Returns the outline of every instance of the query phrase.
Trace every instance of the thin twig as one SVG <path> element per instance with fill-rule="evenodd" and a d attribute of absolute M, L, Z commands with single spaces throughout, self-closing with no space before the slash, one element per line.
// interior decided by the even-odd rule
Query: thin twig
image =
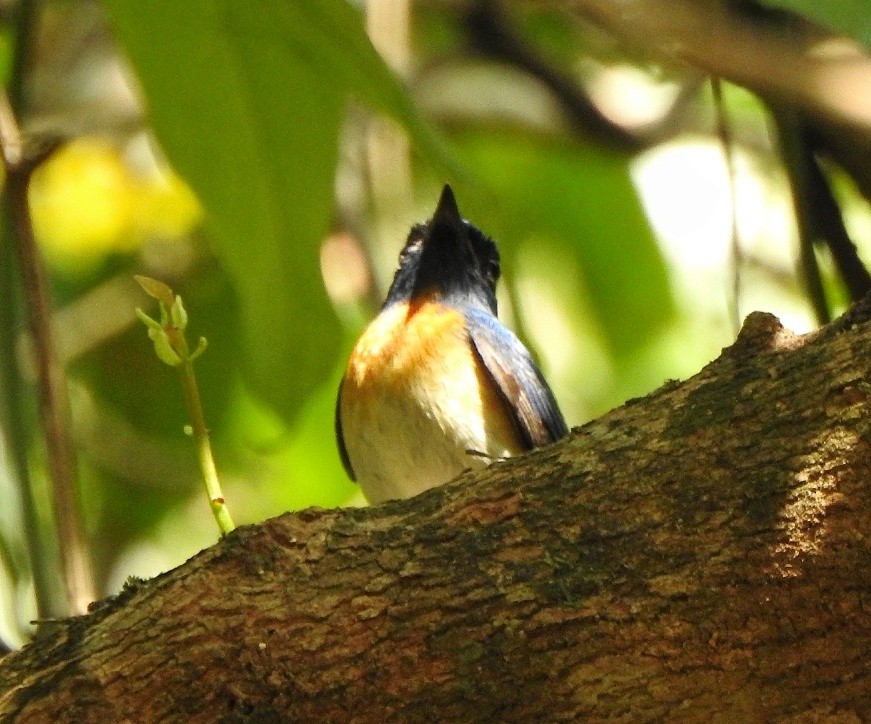
<path fill-rule="evenodd" d="M 743 257 L 738 228 L 738 220 L 735 158 L 733 137 L 723 98 L 721 80 L 716 77 L 711 77 L 711 82 L 716 118 L 717 132 L 724 154 L 729 182 L 730 206 L 730 254 L 732 283 L 730 305 L 730 315 L 732 319 L 734 333 L 737 335 L 741 325 L 740 310 L 741 282 L 741 270 L 743 263 Z"/>
<path fill-rule="evenodd" d="M 31 50 L 34 40 L 34 34 L 40 3 L 36 0 L 19 0 L 14 13 L 14 48 L 7 90 L 9 104 L 15 113 L 21 113 L 25 105 L 25 85 L 27 77 L 27 71 L 31 58 Z"/>
<path fill-rule="evenodd" d="M 29 183 L 34 170 L 58 147 L 59 143 L 51 143 L 33 155 L 25 152 L 21 135 L 7 97 L 4 93 L 0 98 L 0 148 L 6 173 L 5 208 L 11 229 L 21 271 L 28 324 L 32 333 L 38 374 L 41 417 L 47 450 L 55 520 L 57 528 L 63 573 L 71 613 L 85 613 L 88 604 L 95 598 L 92 577 L 76 494 L 76 465 L 68 429 L 68 404 L 64 370 L 55 357 L 51 328 L 51 308 L 43 265 L 36 246 L 28 202 Z"/>
<path fill-rule="evenodd" d="M 52 547 L 41 534 L 40 519 L 27 460 L 28 437 L 26 433 L 29 416 L 25 402 L 25 387 L 17 366 L 13 348 L 10 343 L 0 353 L 0 388 L 5 406 L 5 415 L 0 422 L 7 441 L 14 470 L 16 485 L 21 503 L 23 526 L 34 590 L 37 618 L 41 620 L 64 615 L 68 610 L 58 590 L 60 580 L 57 557 Z M 25 84 L 38 11 L 36 0 L 21 0 L 12 7 L 8 25 L 13 29 L 12 59 L 9 80 L 9 101 L 13 115 L 22 113 L 25 105 Z M 17 246 L 7 217 L 3 224 L 3 238 L 0 242 L 0 328 L 10 334 L 18 327 L 21 313 L 18 293 L 20 277 L 16 255 L 12 248 Z"/>
<path fill-rule="evenodd" d="M 840 208 L 825 173 L 814 151 L 814 145 L 811 133 L 803 126 L 801 131 L 804 142 L 808 149 L 806 189 L 808 196 L 807 203 L 812 212 L 816 239 L 825 243 L 829 249 L 836 267 L 850 294 L 851 301 L 859 301 L 871 288 L 871 276 L 859 257 L 857 250 L 847 231 Z"/>
<path fill-rule="evenodd" d="M 550 65 L 515 29 L 501 4 L 493 0 L 482 0 L 471 3 L 464 19 L 475 49 L 489 57 L 509 63 L 536 78 L 550 90 L 563 108 L 567 119 L 575 130 L 585 135 L 594 137 L 609 147 L 632 151 L 637 151 L 643 146 L 642 142 L 631 133 L 610 120 L 603 114 L 571 75 Z"/>
<path fill-rule="evenodd" d="M 850 296 L 851 301 L 859 301 L 871 288 L 871 276 L 861 260 L 846 228 L 841 211 L 828 179 L 815 153 L 815 135 L 806 119 L 794 111 L 778 108 L 772 105 L 772 111 L 778 130 L 797 211 L 800 232 L 809 244 L 825 244 L 829 250 L 836 268 Z"/>
<path fill-rule="evenodd" d="M 819 325 L 827 324 L 831 319 L 831 312 L 825 292 L 814 247 L 816 227 L 808 184 L 812 155 L 803 133 L 801 123 L 795 111 L 784 109 L 772 108 L 773 117 L 777 127 L 782 156 L 789 179 L 793 200 L 799 234 L 800 262 L 808 293 Z"/>
<path fill-rule="evenodd" d="M 34 493 L 27 458 L 28 437 L 26 433 L 28 414 L 26 410 L 24 384 L 16 362 L 13 345 L 10 341 L 0 352 L 0 422 L 14 473 L 14 480 L 21 504 L 23 529 L 33 583 L 37 618 L 42 619 L 63 615 L 67 610 L 57 596 L 58 588 L 57 564 L 51 548 L 40 534 L 40 518 Z M 3 237 L 0 241 L 0 331 L 6 332 L 12 338 L 19 325 L 18 295 L 19 279 L 17 258 L 13 250 L 14 242 L 8 222 L 3 223 Z"/>

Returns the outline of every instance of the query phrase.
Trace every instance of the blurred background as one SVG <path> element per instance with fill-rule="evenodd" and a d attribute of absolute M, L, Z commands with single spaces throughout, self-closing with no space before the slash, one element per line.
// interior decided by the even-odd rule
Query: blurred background
<path fill-rule="evenodd" d="M 534 349 L 570 424 L 576 426 L 673 378 L 691 376 L 732 342 L 741 319 L 756 308 L 774 313 L 792 330 L 804 333 L 837 314 L 864 289 L 861 273 L 850 272 L 842 255 L 871 261 L 871 221 L 861 155 L 869 140 L 868 107 L 859 107 L 857 123 L 797 89 L 795 101 L 782 87 L 771 96 L 711 78 L 709 68 L 669 60 L 610 32 L 606 22 L 544 2 L 518 3 L 389 0 L 270 3 L 53 0 L 37 3 L 1 1 L 0 61 L 13 107 L 26 140 L 61 139 L 62 145 L 33 175 L 29 205 L 55 308 L 54 331 L 58 354 L 66 369 L 81 513 L 97 596 L 119 592 L 128 576 L 149 577 L 175 566 L 218 538 L 199 479 L 177 374 L 158 360 L 134 309 L 156 310 L 133 282 L 133 273 L 160 278 L 183 295 L 193 337 L 206 336 L 210 346 L 196 367 L 224 493 L 238 525 L 304 507 L 366 504 L 339 464 L 333 433 L 334 395 L 352 344 L 383 298 L 410 224 L 429 218 L 443 182 L 452 183 L 463 215 L 496 239 L 504 259 L 499 313 Z M 55 527 L 20 280 L 4 274 L 0 350 L 11 374 L 3 378 L 0 450 L 0 637 L 12 646 L 25 642 L 37 613 L 72 611 L 62 598 Z M 736 3 L 749 28 L 773 29 L 802 53 L 818 39 L 830 57 L 865 63 L 871 10 L 858 7 L 855 18 L 800 17 L 801 2 Z M 18 268 L 9 235 L 0 240 L 0 268 Z M 854 90 L 827 86 L 834 107 Z M 34 564 L 47 570 L 41 592 L 35 593 Z M 38 552 L 27 532 L 28 509 L 38 531 Z M 709 44 L 730 43 L 712 30 Z"/>

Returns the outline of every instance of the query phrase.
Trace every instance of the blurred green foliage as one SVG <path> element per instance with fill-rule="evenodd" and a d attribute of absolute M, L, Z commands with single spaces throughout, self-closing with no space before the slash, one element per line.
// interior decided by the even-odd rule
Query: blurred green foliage
<path fill-rule="evenodd" d="M 343 0 L 282 1 L 168 0 L 146 3 L 105 0 L 111 31 L 95 4 L 82 23 L 85 50 L 95 35 L 117 40 L 132 67 L 150 128 L 170 165 L 142 163 L 142 141 L 79 139 L 39 172 L 32 199 L 34 216 L 51 269 L 60 327 L 65 330 L 86 520 L 101 586 L 114 591 L 128 574 L 147 575 L 182 561 L 216 535 L 197 478 L 193 447 L 181 431 L 187 420 L 174 371 L 159 363 L 132 310 L 145 302 L 131 290 L 133 273 L 165 274 L 189 310 L 191 337 L 207 336 L 209 347 L 196 366 L 225 495 L 238 524 L 310 505 L 333 506 L 363 502 L 340 466 L 333 437 L 335 394 L 350 346 L 378 305 L 375 269 L 393 265 L 403 234 L 381 239 L 385 218 L 425 220 L 444 181 L 453 182 L 463 214 L 496 239 L 503 254 L 505 315 L 534 344 L 571 425 L 670 378 L 697 370 L 731 340 L 726 304 L 732 287 L 728 266 L 679 267 L 680 253 L 656 236 L 632 173 L 642 155 L 691 140 L 718 148 L 710 98 L 689 81 L 679 99 L 684 127 L 664 113 L 662 140 L 634 150 L 577 133 L 551 108 L 535 123 L 516 111 L 538 111 L 543 92 L 532 79 L 468 54 L 463 24 L 452 7 L 415 6 L 413 80 L 406 89 L 373 49 L 357 10 Z M 379 180 L 368 165 L 370 113 L 384 113 L 403 126 L 412 144 L 410 204 L 379 205 Z M 614 63 L 615 51 L 557 14 L 533 13 L 521 23 L 548 59 L 567 69 L 601 49 L 600 63 Z M 731 107 L 745 167 L 782 207 L 787 195 L 755 100 Z M 776 246 L 766 237 L 765 258 L 749 272 L 764 276 L 768 297 L 800 319 L 807 309 L 789 265 L 790 227 Z M 356 250 L 321 268 L 325 238 L 338 230 L 352 235 Z M 2 517 L 3 559 L 21 560 L 22 534 Z M 50 4 L 47 23 L 69 28 L 70 6 Z M 12 467 L 0 457 L 0 494 L 12 496 Z M 28 459 L 38 460 L 39 438 L 35 426 L 26 439 Z M 331 280 L 354 282 L 352 293 L 327 295 Z M 722 256 L 700 224 L 696 244 Z M 660 69 L 644 69 L 652 88 L 662 86 Z M 858 210 L 856 228 L 869 235 L 866 210 Z M 859 209 L 855 191 L 845 191 L 845 208 Z M 708 162 L 707 171 L 720 180 L 723 168 Z M 484 73 L 486 87 L 472 85 Z"/>
<path fill-rule="evenodd" d="M 515 133 L 469 132 L 455 137 L 457 151 L 484 180 L 484 185 L 461 185 L 458 192 L 473 219 L 501 242 L 501 251 L 510 270 L 514 250 L 530 236 L 544 237 L 569 251 L 581 272 L 594 322 L 608 344 L 609 353 L 622 357 L 638 349 L 671 320 L 674 306 L 663 261 L 630 180 L 628 156 L 585 143 L 542 143 Z"/>
<path fill-rule="evenodd" d="M 871 48 L 871 7 L 866 0 L 831 0 L 825 3 L 820 3 L 813 0 L 763 0 L 763 4 L 775 8 L 779 8 L 794 12 L 800 17 L 806 17 L 825 27 L 855 38 L 864 43 L 866 47 Z"/>
<path fill-rule="evenodd" d="M 291 414 L 305 396 L 311 377 L 324 370 L 335 353 L 338 327 L 316 273 L 318 241 L 327 230 L 332 209 L 331 196 L 344 92 L 320 83 L 320 69 L 302 52 L 311 47 L 292 48 L 293 35 L 283 44 L 263 33 L 265 25 L 273 36 L 296 4 L 273 5 L 266 13 L 260 3 L 166 2 L 154 3 L 108 2 L 114 26 L 133 62 L 147 99 L 153 126 L 175 167 L 193 186 L 206 209 L 209 234 L 215 251 L 239 298 L 241 321 L 240 329 L 247 381 L 285 414 Z M 303 347 L 299 342 L 319 336 L 322 344 Z M 275 279 L 280 270 L 294 280 Z M 274 79 L 281 76 L 280 90 Z"/>

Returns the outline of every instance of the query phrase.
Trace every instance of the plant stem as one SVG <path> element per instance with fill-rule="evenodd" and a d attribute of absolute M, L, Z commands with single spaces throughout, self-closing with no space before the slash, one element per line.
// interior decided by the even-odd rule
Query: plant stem
<path fill-rule="evenodd" d="M 32 156 L 25 154 L 18 125 L 6 98 L 3 94 L 0 98 L 0 143 L 6 175 L 5 210 L 20 269 L 27 317 L 32 336 L 38 379 L 41 418 L 47 451 L 49 473 L 62 568 L 70 612 L 78 614 L 86 612 L 88 603 L 95 599 L 91 570 L 76 494 L 77 489 L 75 456 L 69 435 L 65 372 L 55 353 L 51 328 L 52 312 L 43 265 L 36 246 L 29 207 L 28 190 L 32 172 L 57 148 L 55 144 Z"/>
<path fill-rule="evenodd" d="M 743 254 L 740 242 L 738 223 L 737 175 L 734 140 L 723 97 L 722 81 L 719 77 L 711 76 L 711 86 L 716 118 L 716 130 L 724 155 L 729 183 L 730 227 L 730 260 L 732 280 L 731 297 L 729 304 L 733 327 L 733 332 L 737 336 L 741 326 L 740 305 L 741 291 L 741 277 L 743 262 Z"/>
<path fill-rule="evenodd" d="M 17 7 L 14 12 L 14 46 L 7 92 L 10 106 L 19 115 L 25 106 L 25 85 L 27 78 L 27 72 L 31 57 L 32 47 L 34 43 L 34 32 L 39 11 L 40 2 L 36 0 L 19 0 Z"/>
<path fill-rule="evenodd" d="M 831 319 L 831 313 L 813 243 L 818 241 L 814 210 L 811 206 L 808 188 L 811 167 L 813 163 L 813 155 L 808 146 L 802 130 L 802 123 L 797 112 L 783 107 L 772 106 L 772 113 L 777 128 L 782 157 L 789 179 L 799 236 L 800 263 L 809 297 L 819 325 L 826 325 Z"/>
<path fill-rule="evenodd" d="M 222 535 L 231 532 L 235 527 L 224 499 L 217 473 L 211 449 L 208 432 L 205 422 L 200 396 L 193 369 L 193 362 L 186 357 L 178 368 L 191 421 L 192 434 L 196 445 L 198 458 L 212 512 Z"/>
<path fill-rule="evenodd" d="M 195 440 L 198 458 L 211 510 L 222 535 L 231 532 L 235 527 L 225 502 L 216 470 L 192 362 L 206 350 L 206 339 L 202 337 L 192 353 L 187 342 L 185 332 L 188 322 L 188 317 L 181 298 L 166 285 L 158 280 L 144 276 L 135 276 L 136 281 L 149 296 L 158 301 L 160 316 L 159 322 L 137 308 L 137 314 L 146 326 L 149 338 L 153 341 L 157 357 L 170 366 L 178 367 L 186 403 L 191 421 L 191 434 Z"/>
<path fill-rule="evenodd" d="M 16 362 L 12 340 L 18 329 L 21 310 L 19 288 L 20 274 L 16 251 L 17 245 L 8 212 L 3 213 L 3 236 L 0 240 L 0 335 L 9 340 L 0 351 L 0 421 L 14 468 L 14 480 L 21 502 L 24 532 L 34 590 L 37 619 L 59 618 L 67 613 L 67 606 L 60 595 L 58 563 L 51 546 L 40 533 L 40 520 L 27 461 L 28 429 L 24 385 Z M 3 103 L 5 112 L 14 117 L 24 108 L 24 85 L 37 12 L 37 3 L 32 0 L 20 0 L 13 18 L 13 50 L 8 86 L 9 101 Z M 7 140 L 11 134 L 3 134 Z"/>
<path fill-rule="evenodd" d="M 62 617 L 67 610 L 59 595 L 57 562 L 50 547 L 40 534 L 39 516 L 27 460 L 28 437 L 26 433 L 28 416 L 24 402 L 25 390 L 15 357 L 14 344 L 8 343 L 0 351 L 0 425 L 13 470 L 12 475 L 21 503 L 24 533 L 34 591 L 37 619 Z M 18 263 L 13 249 L 14 241 L 8 217 L 4 212 L 3 237 L 0 241 L 0 337 L 13 340 L 18 327 Z"/>

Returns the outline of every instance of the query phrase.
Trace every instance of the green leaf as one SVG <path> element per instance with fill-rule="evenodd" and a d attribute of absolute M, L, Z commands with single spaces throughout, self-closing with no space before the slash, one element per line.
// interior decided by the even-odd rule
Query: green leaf
<path fill-rule="evenodd" d="M 763 0 L 764 5 L 786 9 L 804 16 L 831 30 L 851 36 L 862 42 L 866 47 L 871 48 L 871 4 L 866 0 L 828 0 L 824 3 L 817 0 Z"/>
<path fill-rule="evenodd" d="M 133 63 L 148 102 L 152 124 L 173 165 L 194 188 L 206 210 L 208 227 L 214 248 L 238 295 L 248 384 L 283 415 L 291 416 L 315 384 L 329 374 L 336 357 L 340 326 L 325 297 L 318 264 L 318 247 L 332 219 L 334 179 L 340 124 L 348 96 L 355 96 L 406 124 L 422 151 L 447 160 L 443 145 L 416 112 L 407 94 L 376 53 L 364 32 L 359 14 L 344 0 L 304 0 L 289 2 L 214 0 L 156 0 L 146 3 L 106 0 L 114 26 Z"/>
<path fill-rule="evenodd" d="M 144 292 L 154 299 L 162 303 L 168 309 L 173 306 L 175 299 L 174 293 L 170 287 L 164 283 L 151 277 L 140 275 L 134 275 L 134 279 Z"/>
<path fill-rule="evenodd" d="M 133 62 L 147 98 L 153 126 L 176 169 L 190 182 L 206 209 L 211 241 L 239 297 L 249 385 L 284 414 L 291 415 L 313 380 L 329 373 L 337 349 L 338 325 L 322 289 L 317 258 L 318 245 L 329 223 L 338 129 L 343 105 L 342 94 L 327 92 L 312 68 L 275 44 L 261 42 L 236 28 L 235 19 L 259 5 L 197 0 L 132 3 L 108 0 L 114 24 Z"/>
<path fill-rule="evenodd" d="M 256 8 L 240 15 L 240 28 L 250 33 L 260 42 L 273 42 L 281 46 L 289 46 L 301 63 L 307 63 L 317 70 L 319 79 L 329 79 L 329 84 L 345 89 L 358 99 L 389 115 L 405 126 L 420 151 L 455 174 L 460 175 L 464 173 L 439 135 L 422 118 L 404 87 L 386 65 L 364 31 L 359 13 L 345 0 L 299 0 L 275 4 L 260 2 L 249 3 Z"/>

